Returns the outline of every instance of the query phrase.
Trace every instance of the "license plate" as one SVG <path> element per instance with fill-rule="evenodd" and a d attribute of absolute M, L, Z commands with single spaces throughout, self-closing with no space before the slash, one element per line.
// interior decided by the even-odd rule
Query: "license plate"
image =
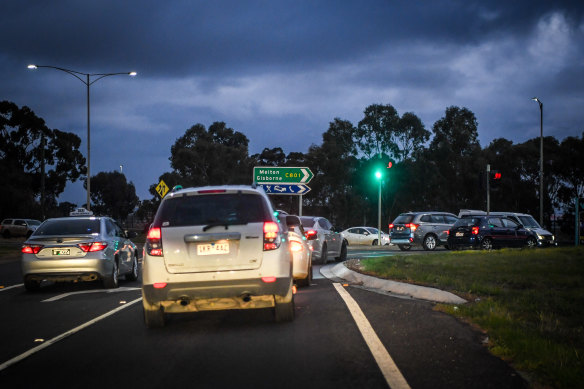
<path fill-rule="evenodd" d="M 229 254 L 229 243 L 214 243 L 210 244 L 201 244 L 197 245 L 197 255 L 206 255 Z"/>
<path fill-rule="evenodd" d="M 455 236 L 458 237 L 463 237 L 464 235 L 464 233 L 462 232 L 456 232 Z"/>
<path fill-rule="evenodd" d="M 52 255 L 57 256 L 70 255 L 70 249 L 53 249 L 52 251 Z"/>

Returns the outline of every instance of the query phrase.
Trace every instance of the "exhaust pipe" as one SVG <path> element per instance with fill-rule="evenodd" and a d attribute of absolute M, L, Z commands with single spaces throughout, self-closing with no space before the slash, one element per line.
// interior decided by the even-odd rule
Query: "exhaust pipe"
<path fill-rule="evenodd" d="M 180 299 L 180 305 L 183 306 L 187 306 L 190 302 L 189 298 L 186 296 L 182 296 Z"/>
<path fill-rule="evenodd" d="M 248 293 L 247 293 L 242 296 L 242 300 L 247 303 L 247 302 L 251 301 L 251 295 Z"/>

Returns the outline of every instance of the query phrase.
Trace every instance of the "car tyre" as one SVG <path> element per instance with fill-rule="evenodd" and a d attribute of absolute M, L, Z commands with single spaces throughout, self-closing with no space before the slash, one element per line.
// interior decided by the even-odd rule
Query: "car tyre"
<path fill-rule="evenodd" d="M 486 250 L 492 250 L 493 248 L 493 246 L 492 239 L 487 237 L 483 239 L 481 243 L 481 249 Z"/>
<path fill-rule="evenodd" d="M 39 290 L 40 290 L 40 286 L 41 282 L 39 281 L 27 279 L 25 280 L 24 281 L 24 286 L 27 291 L 31 292 L 35 292 Z"/>
<path fill-rule="evenodd" d="M 347 247 L 345 243 L 346 242 L 343 242 L 341 248 L 341 250 L 339 256 L 335 258 L 335 261 L 338 262 L 342 262 L 346 261 L 347 257 Z"/>
<path fill-rule="evenodd" d="M 424 250 L 428 251 L 432 251 L 436 249 L 437 245 L 437 241 L 436 236 L 432 234 L 429 234 L 424 237 L 423 244 L 423 246 Z"/>
<path fill-rule="evenodd" d="M 412 246 L 410 245 L 398 245 L 399 249 L 402 251 L 406 251 L 410 250 Z"/>
<path fill-rule="evenodd" d="M 143 312 L 144 310 L 144 320 L 146 328 L 160 328 L 165 326 L 165 319 L 163 310 L 161 308 L 155 309 L 148 309 L 144 307 Z"/>
<path fill-rule="evenodd" d="M 291 284 L 288 293 L 285 298 L 279 298 L 277 295 L 274 310 L 274 317 L 276 322 L 289 322 L 293 320 L 295 315 L 294 308 L 295 310 L 294 301 L 294 297 L 292 285 Z M 277 301 L 281 299 L 283 301 Z"/>
<path fill-rule="evenodd" d="M 328 244 L 324 243 L 321 249 L 320 261 L 323 265 L 327 263 L 328 259 L 327 245 Z"/>
<path fill-rule="evenodd" d="M 119 270 L 117 262 L 117 258 L 113 262 L 113 266 L 111 274 L 104 278 L 103 283 L 105 288 L 108 289 L 114 289 L 119 287 Z"/>
<path fill-rule="evenodd" d="M 377 246 L 378 244 L 378 240 L 376 239 L 375 238 L 372 242 L 372 246 Z"/>
<path fill-rule="evenodd" d="M 135 253 L 133 253 L 133 257 L 132 266 L 131 272 L 125 275 L 125 279 L 128 281 L 136 281 L 138 278 L 138 264 L 137 257 Z"/>
<path fill-rule="evenodd" d="M 527 248 L 533 248 L 537 247 L 537 242 L 535 238 L 533 237 L 529 237 L 526 242 L 526 243 Z"/>

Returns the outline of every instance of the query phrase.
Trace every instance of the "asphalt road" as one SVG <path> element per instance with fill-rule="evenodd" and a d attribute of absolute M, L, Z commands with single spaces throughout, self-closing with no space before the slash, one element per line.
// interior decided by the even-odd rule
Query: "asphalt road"
<path fill-rule="evenodd" d="M 77 388 L 299 388 L 386 388 L 397 381 L 387 380 L 388 360 L 377 356 L 387 354 L 404 383 L 412 388 L 525 388 L 524 380 L 504 362 L 489 354 L 483 345 L 484 335 L 450 316 L 433 310 L 434 303 L 409 299 L 403 299 L 369 291 L 320 276 L 320 266 L 315 266 L 315 280 L 310 287 L 300 288 L 295 296 L 296 318 L 292 323 L 275 323 L 271 310 L 205 312 L 170 316 L 165 328 L 148 331 L 143 324 L 139 282 L 121 282 L 119 291 L 104 290 L 99 283 L 47 285 L 38 293 L 27 293 L 21 285 L 19 259 L 0 260 L 0 304 L 2 315 L 0 322 L 0 388 Z M 355 305 L 372 331 L 363 330 L 363 322 L 356 322 Z M 370 348 L 367 343 L 372 333 L 379 341 L 378 348 Z M 377 255 L 378 249 L 362 250 L 370 255 Z M 351 248 L 350 256 L 359 256 L 361 251 Z M 354 303 L 351 309 L 345 298 L 346 293 Z"/>

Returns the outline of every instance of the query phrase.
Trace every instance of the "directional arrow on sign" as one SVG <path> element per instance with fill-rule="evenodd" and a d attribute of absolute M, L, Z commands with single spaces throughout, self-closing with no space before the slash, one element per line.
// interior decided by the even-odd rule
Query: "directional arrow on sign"
<path fill-rule="evenodd" d="M 266 194 L 279 195 L 303 195 L 309 192 L 311 188 L 304 184 L 268 184 L 264 183 L 262 184 L 258 184 L 258 186 L 263 188 Z"/>

